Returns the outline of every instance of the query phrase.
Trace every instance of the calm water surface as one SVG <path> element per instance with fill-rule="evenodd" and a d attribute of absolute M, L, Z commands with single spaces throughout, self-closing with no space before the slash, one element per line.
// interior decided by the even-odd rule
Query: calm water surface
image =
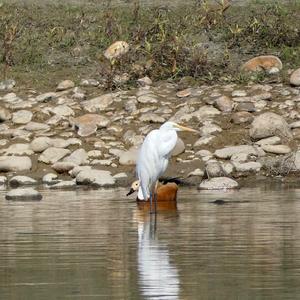
<path fill-rule="evenodd" d="M 125 197 L 126 190 L 63 191 L 59 192 L 43 191 L 43 200 L 39 202 L 12 202 L 4 200 L 4 192 L 0 197 L 0 299 L 175 299 L 300 299 L 300 188 L 288 189 L 274 185 L 272 189 L 260 187 L 230 192 L 201 192 L 189 189 L 180 189 L 177 211 L 158 213 L 156 231 L 154 231 L 154 223 L 149 216 L 138 209 L 134 200 Z M 210 202 L 220 198 L 232 201 L 224 205 L 215 205 Z"/>

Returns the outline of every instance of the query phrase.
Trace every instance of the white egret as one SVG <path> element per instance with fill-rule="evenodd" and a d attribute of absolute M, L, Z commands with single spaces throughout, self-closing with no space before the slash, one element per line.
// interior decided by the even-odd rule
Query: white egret
<path fill-rule="evenodd" d="M 140 185 L 138 193 L 138 199 L 147 201 L 150 198 L 150 211 L 152 214 L 152 201 L 155 197 L 156 185 L 158 179 L 165 171 L 168 165 L 168 161 L 172 151 L 176 145 L 177 139 L 177 131 L 182 131 L 199 132 L 195 130 L 169 121 L 165 123 L 158 129 L 152 130 L 146 137 L 140 149 L 136 167 Z M 155 203 L 155 212 L 156 210 L 156 201 Z"/>

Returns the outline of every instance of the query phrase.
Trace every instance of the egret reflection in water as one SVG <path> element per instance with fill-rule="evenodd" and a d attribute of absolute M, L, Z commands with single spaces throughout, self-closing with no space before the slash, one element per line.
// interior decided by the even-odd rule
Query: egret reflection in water
<path fill-rule="evenodd" d="M 169 250 L 167 244 L 158 239 L 155 230 L 153 222 L 153 216 L 149 216 L 147 212 L 138 209 L 136 213 L 136 217 L 138 228 L 138 247 L 137 252 L 138 274 L 138 285 L 143 296 L 147 299 L 179 299 L 180 283 L 178 271 L 175 265 L 170 260 Z M 163 217 L 162 212 L 157 218 Z M 174 212 L 176 215 L 176 208 Z"/>

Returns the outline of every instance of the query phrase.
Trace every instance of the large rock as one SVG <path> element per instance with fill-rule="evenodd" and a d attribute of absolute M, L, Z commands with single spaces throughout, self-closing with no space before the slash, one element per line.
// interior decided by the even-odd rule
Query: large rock
<path fill-rule="evenodd" d="M 67 155 L 70 154 L 70 150 L 61 148 L 60 148 L 51 147 L 47 149 L 39 156 L 38 161 L 48 164 L 53 164 L 61 159 Z"/>
<path fill-rule="evenodd" d="M 8 192 L 5 197 L 7 200 L 24 201 L 42 200 L 42 196 L 39 192 L 32 188 L 21 188 L 17 189 L 14 189 Z"/>
<path fill-rule="evenodd" d="M 52 146 L 52 142 L 51 138 L 47 137 L 36 137 L 30 144 L 30 149 L 31 149 L 35 152 L 42 152 L 48 148 Z"/>
<path fill-rule="evenodd" d="M 124 151 L 124 152 L 120 154 L 119 161 L 120 164 L 123 165 L 135 165 L 137 160 L 138 154 L 139 149 L 136 147 L 131 147 L 128 151 Z"/>
<path fill-rule="evenodd" d="M 277 154 L 287 154 L 291 152 L 292 151 L 290 147 L 286 145 L 268 145 L 266 144 L 261 146 L 264 151 L 267 152 Z"/>
<path fill-rule="evenodd" d="M 32 163 L 30 158 L 26 156 L 1 156 L 0 159 L 0 171 L 3 172 L 10 172 L 29 171 L 32 167 Z"/>
<path fill-rule="evenodd" d="M 171 156 L 176 156 L 184 152 L 185 150 L 185 145 L 181 138 L 179 137 L 178 136 L 176 144 L 174 148 L 171 153 Z"/>
<path fill-rule="evenodd" d="M 12 118 L 12 122 L 15 124 L 26 124 L 30 122 L 32 118 L 33 115 L 32 112 L 25 110 L 20 110 L 14 113 L 13 112 Z"/>
<path fill-rule="evenodd" d="M 290 77 L 290 83 L 295 86 L 300 86 L 300 68 L 299 68 L 293 72 Z"/>
<path fill-rule="evenodd" d="M 73 81 L 69 80 L 65 80 L 61 82 L 60 82 L 57 87 L 56 90 L 59 91 L 63 91 L 74 87 L 75 85 Z"/>
<path fill-rule="evenodd" d="M 227 96 L 221 96 L 215 100 L 214 105 L 221 111 L 227 113 L 227 112 L 231 112 L 233 108 L 233 101 Z"/>
<path fill-rule="evenodd" d="M 245 153 L 248 155 L 264 156 L 264 152 L 257 147 L 248 145 L 240 145 L 238 146 L 231 146 L 216 150 L 214 154 L 217 158 L 226 159 L 232 158 L 230 157 L 233 155 L 239 153 Z"/>
<path fill-rule="evenodd" d="M 88 136 L 96 132 L 98 128 L 103 128 L 107 127 L 110 122 L 108 118 L 104 116 L 96 114 L 87 114 L 74 118 L 70 118 L 70 123 L 74 128 L 78 128 L 78 135 L 84 137 Z"/>
<path fill-rule="evenodd" d="M 104 55 L 107 59 L 112 60 L 117 58 L 125 54 L 129 51 L 129 45 L 127 42 L 123 41 L 117 41 L 111 45 L 105 50 Z"/>
<path fill-rule="evenodd" d="M 260 56 L 253 58 L 248 61 L 242 66 L 242 70 L 246 71 L 250 71 L 254 72 L 259 71 L 265 71 L 274 72 L 275 70 L 279 70 L 278 71 L 282 69 L 282 63 L 280 59 L 278 57 L 270 55 L 266 55 L 268 56 Z"/>
<path fill-rule="evenodd" d="M 111 174 L 109 171 L 97 170 L 84 170 L 80 172 L 79 172 L 76 177 L 76 182 L 79 184 L 92 185 L 101 186 L 99 187 L 111 186 L 115 184 L 115 180 L 116 180 Z"/>
<path fill-rule="evenodd" d="M 113 103 L 114 99 L 112 94 L 110 93 L 108 93 L 92 99 L 81 102 L 83 109 L 91 113 L 96 113 L 100 111 L 104 111 L 106 109 Z"/>
<path fill-rule="evenodd" d="M 28 144 L 23 144 L 19 143 L 17 144 L 13 144 L 11 145 L 6 149 L 1 150 L 0 152 L 5 154 L 6 155 L 21 155 L 19 156 L 27 155 L 31 155 L 33 154 L 33 150 L 30 149 L 30 145 Z"/>
<path fill-rule="evenodd" d="M 255 140 L 256 140 L 276 135 L 283 138 L 290 139 L 292 138 L 292 133 L 290 129 L 288 124 L 283 117 L 279 115 L 272 112 L 267 112 L 255 117 L 255 118 L 251 125 L 250 130 L 250 137 Z"/>
<path fill-rule="evenodd" d="M 230 178 L 226 177 L 216 177 L 210 179 L 204 180 L 200 183 L 199 187 L 200 189 L 211 190 L 216 190 L 231 189 L 238 188 L 238 183 L 234 180 Z"/>
<path fill-rule="evenodd" d="M 73 168 L 77 166 L 78 165 L 72 162 L 57 162 L 53 164 L 52 167 L 57 173 L 66 173 L 73 169 Z"/>
<path fill-rule="evenodd" d="M 83 150 L 82 148 L 80 149 L 75 150 L 72 154 L 68 156 L 63 159 L 64 162 L 69 162 L 73 163 L 77 165 L 81 165 L 89 163 L 88 162 L 88 155 L 84 148 Z"/>
<path fill-rule="evenodd" d="M 32 185 L 37 184 L 37 181 L 34 179 L 30 177 L 26 176 L 17 175 L 17 176 L 12 177 L 9 181 L 10 186 L 14 186 L 14 187 L 22 185 Z"/>
<path fill-rule="evenodd" d="M 62 104 L 64 105 L 59 105 L 53 108 L 52 111 L 55 115 L 57 115 L 61 117 L 65 117 L 74 116 L 75 114 L 75 113 L 68 105 Z"/>

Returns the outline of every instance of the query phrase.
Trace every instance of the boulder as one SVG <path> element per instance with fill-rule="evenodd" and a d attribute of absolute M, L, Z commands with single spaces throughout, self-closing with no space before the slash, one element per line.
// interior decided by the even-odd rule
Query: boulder
<path fill-rule="evenodd" d="M 101 187 L 111 186 L 115 184 L 115 180 L 116 180 L 111 174 L 109 171 L 97 170 L 84 170 L 80 172 L 79 172 L 76 177 L 76 183 L 78 184 L 93 185 Z"/>
<path fill-rule="evenodd" d="M 291 85 L 298 86 L 300 86 L 300 68 L 299 68 L 293 72 L 290 77 L 290 81 Z"/>
<path fill-rule="evenodd" d="M 58 91 L 62 91 L 73 88 L 75 85 L 73 81 L 69 80 L 65 80 L 61 82 L 60 82 L 57 87 L 56 90 Z"/>
<path fill-rule="evenodd" d="M 105 50 L 104 55 L 108 60 L 112 60 L 124 55 L 125 54 L 129 51 L 129 45 L 127 42 L 123 41 L 116 41 Z"/>
<path fill-rule="evenodd" d="M 283 117 L 279 115 L 272 112 L 267 112 L 255 117 L 251 125 L 249 133 L 250 133 L 250 137 L 254 140 L 265 138 L 276 135 L 283 138 L 290 139 L 292 138 L 292 133 L 290 129 L 288 124 Z"/>
<path fill-rule="evenodd" d="M 230 178 L 226 177 L 215 177 L 210 179 L 204 180 L 202 181 L 199 186 L 199 189 L 212 190 L 216 190 L 231 189 L 238 188 L 238 183 L 234 180 Z"/>
<path fill-rule="evenodd" d="M 1 156 L 0 159 L 0 171 L 3 172 L 12 172 L 29 171 L 32 167 L 32 163 L 30 158 L 26 156 Z"/>
<path fill-rule="evenodd" d="M 277 70 L 279 70 L 278 71 L 282 69 L 282 64 L 281 60 L 277 57 L 272 55 L 268 55 L 264 56 L 260 56 L 253 58 L 248 61 L 242 66 L 242 70 L 247 71 L 255 72 L 260 71 L 267 71 L 272 73 L 273 72 Z"/>
<path fill-rule="evenodd" d="M 91 113 L 96 113 L 101 111 L 105 111 L 113 102 L 114 101 L 113 96 L 111 93 L 108 93 L 92 99 L 90 100 L 82 101 L 81 103 L 81 107 L 82 105 L 83 109 Z"/>
<path fill-rule="evenodd" d="M 27 201 L 40 200 L 42 199 L 42 195 L 39 192 L 32 188 L 21 188 L 17 189 L 14 189 L 8 192 L 5 197 L 7 200 L 22 201 Z"/>
<path fill-rule="evenodd" d="M 46 164 L 53 164 L 61 159 L 67 155 L 70 154 L 70 150 L 61 148 L 59 148 L 51 147 L 47 149 L 39 156 L 38 161 L 42 162 Z"/>
<path fill-rule="evenodd" d="M 124 152 L 120 154 L 119 161 L 120 164 L 123 165 L 135 165 L 138 155 L 139 149 L 136 147 L 131 147 L 128 151 L 124 151 Z"/>
<path fill-rule="evenodd" d="M 14 187 L 24 185 L 32 185 L 37 184 L 37 181 L 34 179 L 30 177 L 26 176 L 22 176 L 18 175 L 13 177 L 9 180 L 9 185 Z"/>

